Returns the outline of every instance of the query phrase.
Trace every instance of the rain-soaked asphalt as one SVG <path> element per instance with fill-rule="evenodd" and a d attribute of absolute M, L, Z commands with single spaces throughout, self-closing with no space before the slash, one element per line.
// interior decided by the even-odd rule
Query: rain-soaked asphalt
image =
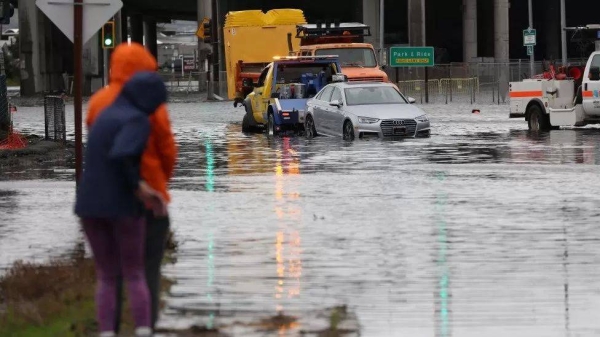
<path fill-rule="evenodd" d="M 275 315 L 279 311 L 305 319 L 284 332 L 256 335 L 295 335 L 301 330 L 316 328 L 315 311 L 344 304 L 359 320 L 361 336 L 590 336 L 600 334 L 600 199 L 598 179 L 600 159 L 600 128 L 557 130 L 545 136 L 529 135 L 524 120 L 509 120 L 507 106 L 477 105 L 483 113 L 473 116 L 470 105 L 423 105 L 432 120 L 433 134 L 430 139 L 395 141 L 359 141 L 348 143 L 327 137 L 308 141 L 301 138 L 268 139 L 263 135 L 241 134 L 242 109 L 233 109 L 230 103 L 171 104 L 172 118 L 181 153 L 173 188 L 172 221 L 179 247 L 176 263 L 165 268 L 166 275 L 175 279 L 161 325 L 174 327 L 198 324 L 228 325 L 233 335 L 251 335 L 242 324 Z M 72 209 L 74 187 L 73 170 L 59 162 L 49 161 L 41 171 L 19 166 L 0 173 L 0 269 L 17 259 L 40 260 L 66 253 L 82 239 Z M 41 108 L 22 108 L 15 114 L 17 127 L 24 132 L 43 132 Z"/>

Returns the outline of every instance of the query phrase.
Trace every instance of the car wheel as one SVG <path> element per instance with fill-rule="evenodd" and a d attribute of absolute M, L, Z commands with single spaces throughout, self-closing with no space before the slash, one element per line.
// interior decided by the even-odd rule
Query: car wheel
<path fill-rule="evenodd" d="M 348 120 L 344 123 L 343 132 L 343 138 L 344 140 L 353 141 L 355 138 L 354 128 L 352 122 Z"/>
<path fill-rule="evenodd" d="M 277 133 L 275 129 L 274 115 L 271 113 L 270 112 L 268 116 L 267 127 L 267 136 L 271 138 L 277 135 Z"/>
<path fill-rule="evenodd" d="M 314 121 L 311 115 L 306 116 L 305 127 L 305 135 L 307 139 L 311 139 L 318 136 Z"/>
<path fill-rule="evenodd" d="M 551 127 L 548 116 L 542 112 L 541 108 L 536 104 L 529 107 L 529 120 L 528 125 L 530 131 L 539 132 L 550 131 Z"/>

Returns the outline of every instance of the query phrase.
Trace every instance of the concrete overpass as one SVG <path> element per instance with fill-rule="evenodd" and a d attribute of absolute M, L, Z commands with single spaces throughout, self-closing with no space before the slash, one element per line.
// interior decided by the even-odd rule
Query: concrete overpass
<path fill-rule="evenodd" d="M 454 62 L 469 61 L 479 57 L 501 61 L 517 58 L 526 58 L 526 50 L 522 46 L 522 30 L 527 27 L 527 1 L 491 0 L 487 1 L 467 0 L 385 0 L 385 47 L 396 44 L 425 45 L 434 46 L 445 52 L 440 55 L 440 62 Z M 63 74 L 73 74 L 72 44 L 35 6 L 35 0 L 18 0 L 21 55 L 22 94 L 26 95 L 64 88 Z M 211 16 L 211 0 L 123 0 L 124 8 L 117 17 L 122 27 L 121 36 L 124 41 L 128 34 L 133 41 L 147 41 L 147 47 L 156 55 L 156 23 L 174 20 L 195 20 Z M 327 6 L 322 6 L 319 1 L 274 0 L 218 0 L 221 21 L 226 11 L 250 9 L 299 8 L 303 9 L 309 21 L 328 19 L 338 19 L 342 21 L 361 21 L 371 26 L 373 35 L 371 41 L 377 48 L 379 43 L 379 0 L 327 0 Z M 559 0 L 534 0 L 534 27 L 538 29 L 538 45 L 535 56 L 539 59 L 560 59 L 560 35 Z M 102 55 L 99 38 L 91 40 L 84 48 L 84 71 L 86 75 L 84 93 L 89 93 L 102 85 Z M 600 3 L 583 0 L 567 0 L 567 26 L 599 23 L 594 16 L 600 9 Z M 206 47 L 200 44 L 199 49 Z"/>

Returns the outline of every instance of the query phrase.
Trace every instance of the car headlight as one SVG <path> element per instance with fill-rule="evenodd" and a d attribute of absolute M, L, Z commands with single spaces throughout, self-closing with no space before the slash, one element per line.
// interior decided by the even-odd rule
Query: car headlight
<path fill-rule="evenodd" d="M 429 120 L 427 115 L 422 115 L 415 118 L 415 120 L 419 122 L 428 122 Z"/>
<path fill-rule="evenodd" d="M 376 123 L 380 120 L 376 118 L 364 117 L 358 117 L 358 119 L 359 123 L 364 124 L 371 124 Z"/>

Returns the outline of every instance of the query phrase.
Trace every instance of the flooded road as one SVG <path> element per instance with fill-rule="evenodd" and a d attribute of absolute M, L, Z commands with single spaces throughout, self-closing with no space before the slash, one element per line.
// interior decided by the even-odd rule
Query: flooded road
<path fill-rule="evenodd" d="M 332 138 L 319 138 L 309 141 L 299 138 L 268 139 L 263 135 L 241 134 L 242 109 L 233 109 L 230 103 L 172 104 L 172 118 L 181 153 L 173 188 L 172 223 L 179 246 L 176 263 L 165 268 L 165 274 L 175 279 L 161 325 L 171 327 L 195 325 L 220 326 L 233 335 L 297 336 L 300 331 L 320 330 L 316 311 L 343 304 L 357 317 L 362 336 L 584 336 L 600 334 L 600 323 L 594 318 L 600 308 L 600 197 L 599 192 L 600 129 L 590 128 L 557 130 L 543 136 L 529 135 L 524 120 L 509 120 L 507 106 L 477 106 L 483 113 L 473 116 L 470 105 L 423 105 L 432 122 L 432 138 L 419 140 L 345 142 Z M 5 268 L 16 259 L 40 260 L 66 253 L 83 239 L 71 210 L 74 190 L 72 163 L 49 163 L 39 172 L 23 168 L 3 168 L 0 172 L 0 268 Z M 301 319 L 280 332 L 257 332 L 249 327 L 252 322 L 275 315 L 281 312 Z M 19 130 L 44 134 L 40 108 L 21 108 L 15 118 Z"/>

